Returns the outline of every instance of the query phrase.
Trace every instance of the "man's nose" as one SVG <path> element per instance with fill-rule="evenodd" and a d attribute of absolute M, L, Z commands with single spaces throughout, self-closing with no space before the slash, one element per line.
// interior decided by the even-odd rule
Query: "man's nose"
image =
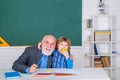
<path fill-rule="evenodd" d="M 51 44 L 48 44 L 48 47 L 51 48 Z"/>

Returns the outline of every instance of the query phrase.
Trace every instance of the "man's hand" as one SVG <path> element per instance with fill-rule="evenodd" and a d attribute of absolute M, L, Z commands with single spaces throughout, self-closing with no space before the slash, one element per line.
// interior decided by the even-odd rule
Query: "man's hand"
<path fill-rule="evenodd" d="M 38 66 L 35 64 L 33 64 L 30 68 L 29 73 L 31 73 L 35 72 Z"/>

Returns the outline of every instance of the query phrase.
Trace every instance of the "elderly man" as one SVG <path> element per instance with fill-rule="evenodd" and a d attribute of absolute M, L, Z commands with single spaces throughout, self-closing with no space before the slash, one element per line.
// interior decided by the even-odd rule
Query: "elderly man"
<path fill-rule="evenodd" d="M 12 69 L 16 70 L 17 71 L 27 73 L 31 73 L 35 72 L 35 71 L 37 67 L 42 68 L 51 68 L 52 66 L 52 55 L 51 55 L 54 49 L 55 49 L 56 43 L 56 38 L 54 36 L 50 35 L 48 35 L 44 36 L 44 37 L 40 43 L 40 46 L 38 43 L 38 46 L 27 47 L 23 53 L 14 63 L 12 67 Z M 41 46 L 41 50 L 40 48 Z"/>

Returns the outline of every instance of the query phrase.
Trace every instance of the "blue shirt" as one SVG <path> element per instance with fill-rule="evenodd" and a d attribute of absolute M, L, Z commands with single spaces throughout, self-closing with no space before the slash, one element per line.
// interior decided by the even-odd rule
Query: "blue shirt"
<path fill-rule="evenodd" d="M 40 64 L 40 68 L 47 68 L 48 56 L 46 56 L 42 53 L 41 61 Z"/>
<path fill-rule="evenodd" d="M 52 68 L 72 68 L 73 66 L 73 62 L 70 58 L 70 56 L 67 60 L 64 55 L 60 53 L 59 52 L 58 50 L 54 50 L 53 55 L 53 61 Z"/>
<path fill-rule="evenodd" d="M 40 60 L 38 61 L 41 62 L 37 65 L 41 68 L 47 68 L 48 56 L 45 56 L 42 52 L 42 56 Z M 24 71 L 27 73 L 29 72 L 30 68 L 28 68 Z"/>

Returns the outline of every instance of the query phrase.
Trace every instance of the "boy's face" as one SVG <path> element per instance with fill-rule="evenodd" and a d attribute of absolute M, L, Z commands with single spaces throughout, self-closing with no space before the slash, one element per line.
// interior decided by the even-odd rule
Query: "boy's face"
<path fill-rule="evenodd" d="M 61 54 L 62 52 L 63 54 L 62 49 L 66 49 L 68 52 L 68 43 L 66 42 L 60 42 L 58 45 L 58 50 Z"/>

